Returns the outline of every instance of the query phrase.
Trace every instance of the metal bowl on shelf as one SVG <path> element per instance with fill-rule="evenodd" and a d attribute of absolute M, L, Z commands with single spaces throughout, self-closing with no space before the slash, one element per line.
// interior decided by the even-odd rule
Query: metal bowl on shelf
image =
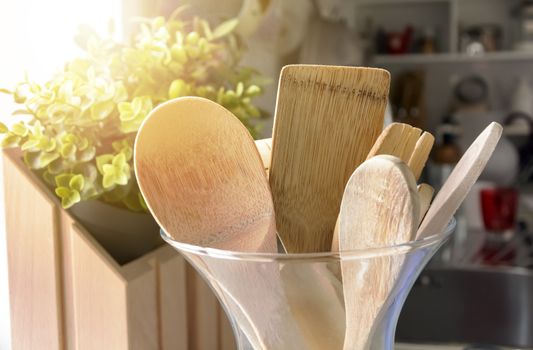
<path fill-rule="evenodd" d="M 422 344 L 473 344 L 474 349 L 499 349 L 505 347 L 511 347 L 523 349 L 533 349 L 533 271 L 521 268 L 508 267 L 433 267 L 427 269 L 422 273 L 406 301 L 397 326 L 396 337 L 398 342 Z M 426 349 L 434 348 L 427 345 Z"/>

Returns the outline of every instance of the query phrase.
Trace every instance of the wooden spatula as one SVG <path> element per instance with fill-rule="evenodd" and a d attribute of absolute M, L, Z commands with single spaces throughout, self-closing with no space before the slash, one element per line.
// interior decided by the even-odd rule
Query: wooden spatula
<path fill-rule="evenodd" d="M 392 123 L 384 129 L 368 154 L 367 159 L 374 157 L 375 155 L 384 154 L 392 155 L 398 157 L 406 163 L 414 174 L 416 180 L 418 180 L 429 156 L 432 147 L 434 143 L 434 138 L 432 134 L 428 132 L 423 132 L 419 129 L 407 124 L 399 123 Z"/>
<path fill-rule="evenodd" d="M 408 242 L 414 239 L 418 225 L 419 205 L 416 183 L 411 171 L 398 157 L 380 155 L 366 161 L 356 169 L 346 186 L 340 210 L 340 254 L 348 251 L 387 247 Z M 364 349 L 377 315 L 389 296 L 394 286 L 403 261 L 395 261 L 395 256 L 385 256 L 366 260 L 341 260 L 341 264 L 346 314 L 346 329 L 344 349 Z"/>
<path fill-rule="evenodd" d="M 436 196 L 418 230 L 417 235 L 418 239 L 442 232 L 457 210 L 485 167 L 497 144 L 502 134 L 502 127 L 498 123 L 493 122 L 479 135 L 464 154 Z"/>
<path fill-rule="evenodd" d="M 418 180 L 431 151 L 434 141 L 433 135 L 425 131 L 421 135 L 421 130 L 410 125 L 401 123 L 392 123 L 384 129 L 369 152 L 367 160 L 377 155 L 389 155 L 397 157 L 407 164 L 415 176 L 415 180 Z M 425 196 L 421 200 L 421 211 L 420 215 L 423 216 L 428 208 L 433 193 L 431 185 L 422 184 L 418 195 Z M 338 251 L 338 247 L 339 221 L 337 220 L 332 241 L 332 251 Z"/>
<path fill-rule="evenodd" d="M 390 81 L 389 72 L 379 69 L 329 66 L 293 65 L 284 67 L 280 77 L 273 134 L 272 156 L 269 180 L 273 194 L 278 232 L 287 250 L 292 253 L 329 251 L 334 228 L 345 184 L 354 170 L 366 157 L 382 128 Z"/>

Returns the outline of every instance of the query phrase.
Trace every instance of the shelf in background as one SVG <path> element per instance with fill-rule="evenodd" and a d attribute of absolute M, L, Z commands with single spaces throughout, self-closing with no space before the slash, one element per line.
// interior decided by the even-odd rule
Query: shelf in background
<path fill-rule="evenodd" d="M 499 52 L 495 52 L 477 55 L 469 55 L 462 53 L 447 53 L 425 54 L 388 55 L 377 55 L 372 58 L 371 63 L 375 65 L 412 64 L 424 64 L 447 63 L 480 62 L 518 61 L 531 60 L 533 64 L 533 52 L 509 51 L 501 51 Z"/>
<path fill-rule="evenodd" d="M 452 1 L 450 0 L 360 0 L 357 4 L 357 5 L 362 6 L 368 6 L 391 5 L 395 5 L 416 4 L 422 4 L 427 5 L 425 4 L 440 3 L 449 3 Z"/>

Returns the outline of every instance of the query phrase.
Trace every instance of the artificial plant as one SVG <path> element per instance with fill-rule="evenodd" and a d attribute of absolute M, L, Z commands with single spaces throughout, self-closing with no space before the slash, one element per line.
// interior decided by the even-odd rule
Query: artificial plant
<path fill-rule="evenodd" d="M 85 27 L 75 39 L 83 51 L 83 55 L 66 63 L 64 69 L 44 84 L 34 83 L 27 78 L 12 90 L 1 90 L 13 95 L 15 102 L 24 106 L 12 114 L 23 115 L 22 120 L 8 127 L 0 122 L 0 132 L 5 134 L 2 145 L 6 147 L 21 147 L 26 165 L 39 173 L 61 199 L 62 207 L 67 208 L 83 200 L 98 199 L 125 206 L 134 211 L 147 210 L 134 177 L 132 162 L 132 147 L 137 130 L 152 108 L 169 99 L 189 95 L 202 96 L 217 102 L 235 114 L 255 136 L 257 125 L 250 120 L 263 114 L 253 103 L 253 98 L 261 93 L 261 86 L 265 79 L 252 69 L 239 64 L 243 46 L 233 31 L 237 24 L 235 19 L 227 21 L 212 29 L 207 21 L 197 17 L 187 20 L 179 18 L 179 10 L 167 19 L 162 17 L 138 20 L 138 30 L 129 44 L 120 43 L 108 38 L 103 38 Z"/>

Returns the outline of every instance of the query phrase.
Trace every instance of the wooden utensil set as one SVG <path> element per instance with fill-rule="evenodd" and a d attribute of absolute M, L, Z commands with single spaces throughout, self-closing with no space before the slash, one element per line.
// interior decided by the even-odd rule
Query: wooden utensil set
<path fill-rule="evenodd" d="M 491 123 L 468 150 L 430 206 L 433 189 L 427 184 L 416 185 L 435 140 L 431 134 L 405 124 L 393 123 L 382 130 L 390 80 L 389 73 L 382 69 L 305 65 L 291 65 L 284 68 L 280 76 L 272 143 L 262 141 L 255 145 L 251 136 L 237 118 L 218 104 L 199 97 L 183 97 L 164 103 L 153 110 L 139 130 L 135 146 L 135 172 L 146 203 L 160 226 L 177 241 L 207 247 L 240 251 L 276 253 L 276 234 L 288 253 L 309 253 L 331 251 L 346 252 L 399 245 L 442 232 L 485 166 L 501 134 L 501 125 Z M 345 311 L 337 322 L 345 330 L 344 349 L 364 349 L 371 327 L 396 280 L 399 267 L 370 263 L 363 277 L 341 261 L 340 267 L 320 271 L 342 282 Z M 300 285 L 270 286 L 290 293 L 314 293 L 299 287 L 306 274 L 317 271 L 267 271 L 272 281 L 294 279 Z M 312 334 L 318 323 L 306 315 L 303 307 L 297 321 Z M 227 273 L 219 273 L 219 277 L 242 288 Z M 280 344 L 269 343 L 265 340 L 256 347 L 279 348 Z M 255 312 L 269 312 L 269 303 L 262 300 L 263 309 Z M 323 300 L 310 294 L 308 300 Z M 374 300 L 364 300 L 370 294 Z"/>

